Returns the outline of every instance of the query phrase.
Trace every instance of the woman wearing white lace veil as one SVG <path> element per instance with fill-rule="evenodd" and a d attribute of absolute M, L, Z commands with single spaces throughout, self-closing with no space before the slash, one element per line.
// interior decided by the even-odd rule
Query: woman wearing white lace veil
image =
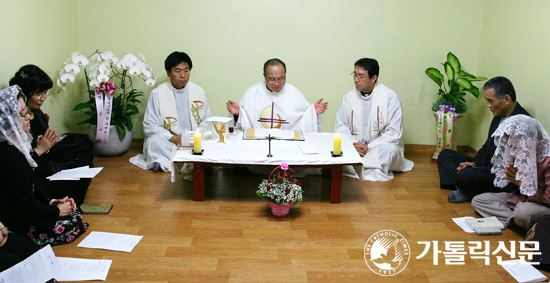
<path fill-rule="evenodd" d="M 503 121 L 493 135 L 496 147 L 495 153 L 491 161 L 493 165 L 491 172 L 496 175 L 494 182 L 494 186 L 503 188 L 512 183 L 513 193 L 486 193 L 476 196 L 472 201 L 472 205 L 479 214 L 485 217 L 496 216 L 505 226 L 513 223 L 527 230 L 543 216 L 550 213 L 550 138 L 541 124 L 535 119 L 525 115 L 514 115 Z"/>
<path fill-rule="evenodd" d="M 48 74 L 37 66 L 28 64 L 21 67 L 10 80 L 8 84 L 19 86 L 26 98 L 30 116 L 31 134 L 33 138 L 32 145 L 36 154 L 35 160 L 38 166 L 34 171 L 35 179 L 35 186 L 46 191 L 54 198 L 61 198 L 68 196 L 74 199 L 78 207 L 84 202 L 85 195 L 92 179 L 84 178 L 77 180 L 63 180 L 49 181 L 48 177 L 62 170 L 86 166 L 93 167 L 92 144 L 86 134 L 65 133 L 58 141 L 58 133 L 48 125 L 49 117 L 40 109 L 44 104 L 53 85 L 52 81 Z M 48 142 L 47 148 L 41 148 L 41 143 Z"/>
<path fill-rule="evenodd" d="M 50 199 L 44 191 L 35 188 L 33 183 L 34 177 L 33 170 L 37 166 L 34 159 L 36 154 L 31 146 L 30 123 L 28 110 L 25 106 L 25 98 L 19 87 L 15 85 L 0 91 L 0 221 L 16 233 L 24 236 L 28 236 L 40 246 L 44 246 L 48 244 L 55 245 L 72 242 L 79 235 L 85 232 L 88 225 L 82 222 L 82 215 L 76 211 L 76 206 L 73 200 L 67 197 L 60 199 Z"/>
<path fill-rule="evenodd" d="M 28 126 L 30 130 L 30 124 L 24 122 L 24 120 L 17 117 L 18 113 L 23 110 L 18 100 L 18 95 L 20 98 L 20 88 L 17 86 L 2 90 L 0 97 L 2 101 L 0 104 L 0 142 L 5 142 L 17 148 L 25 157 L 30 166 L 34 167 L 38 166 L 30 154 L 32 150 L 31 145 L 32 138 L 30 133 L 24 130 L 24 127 Z"/>

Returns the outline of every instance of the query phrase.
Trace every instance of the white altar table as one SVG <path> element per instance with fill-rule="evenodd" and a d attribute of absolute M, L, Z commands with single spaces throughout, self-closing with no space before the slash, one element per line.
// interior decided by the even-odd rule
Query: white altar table
<path fill-rule="evenodd" d="M 293 141 L 271 140 L 271 151 L 272 157 L 268 157 L 268 140 L 242 140 L 242 132 L 237 132 L 227 135 L 225 139 L 226 143 L 217 143 L 217 138 L 201 141 L 204 151 L 202 155 L 193 155 L 190 149 L 177 150 L 172 159 L 172 163 L 192 163 L 194 167 L 193 172 L 193 180 L 194 200 L 204 200 L 204 168 L 215 166 L 244 166 L 248 167 L 261 166 L 269 166 L 274 168 L 284 162 L 288 163 L 291 168 L 310 167 L 328 169 L 331 173 L 330 203 L 339 203 L 341 198 L 342 180 L 342 171 L 344 165 L 362 166 L 362 160 L 350 140 L 342 135 L 342 149 L 343 155 L 338 157 L 332 157 L 331 152 L 333 148 L 333 133 L 304 133 L 305 141 Z M 307 154 L 312 151 L 317 154 Z M 174 179 L 174 169 L 171 176 Z"/>

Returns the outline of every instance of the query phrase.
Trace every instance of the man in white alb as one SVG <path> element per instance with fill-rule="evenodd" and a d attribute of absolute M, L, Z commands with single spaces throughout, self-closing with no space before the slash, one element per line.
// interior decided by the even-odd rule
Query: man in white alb
<path fill-rule="evenodd" d="M 144 117 L 143 126 L 146 138 L 143 147 L 143 153 L 129 159 L 131 163 L 145 170 L 151 169 L 155 172 L 171 170 L 170 161 L 173 151 L 181 141 L 181 133 L 188 131 L 194 131 L 198 128 L 206 128 L 206 121 L 211 115 L 207 99 L 203 89 L 189 80 L 192 67 L 192 60 L 185 52 L 174 52 L 165 59 L 165 69 L 170 80 L 161 84 L 151 91 Z"/>
<path fill-rule="evenodd" d="M 321 126 L 321 122 L 318 116 L 326 111 L 328 102 L 322 102 L 322 98 L 313 104 L 309 104 L 302 93 L 295 87 L 290 84 L 286 83 L 286 66 L 284 62 L 275 58 L 269 60 L 264 64 L 263 73 L 265 82 L 261 82 L 254 85 L 247 90 L 239 103 L 229 100 L 226 104 L 228 111 L 233 114 L 237 123 L 237 127 L 243 128 L 273 128 L 289 130 L 301 130 L 304 132 L 318 132 Z"/>
<path fill-rule="evenodd" d="M 401 138 L 403 130 L 401 105 L 399 99 L 394 91 L 377 81 L 379 73 L 379 65 L 375 59 L 361 58 L 355 64 L 355 71 L 352 73 L 356 88 L 345 95 L 341 106 L 337 113 L 335 130 L 354 141 L 354 147 L 362 158 L 364 168 L 362 175 L 364 180 L 377 181 L 385 181 L 393 179 L 393 171 L 405 172 L 412 170 L 414 163 L 404 158 L 404 150 Z M 353 170 L 350 165 L 347 170 Z"/>

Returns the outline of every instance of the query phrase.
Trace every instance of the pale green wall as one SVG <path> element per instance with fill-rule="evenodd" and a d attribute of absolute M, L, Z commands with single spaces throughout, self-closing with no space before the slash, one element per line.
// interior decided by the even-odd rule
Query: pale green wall
<path fill-rule="evenodd" d="M 40 1 L 22 0 L 0 0 L 0 32 L 2 40 L 0 47 L 1 60 L 0 75 L 0 87 L 6 87 L 9 80 L 22 65 L 29 64 L 34 64 L 39 66 L 51 76 L 57 78 L 56 74 L 66 58 L 70 55 L 71 51 L 78 48 L 78 22 L 77 3 L 73 1 L 57 0 Z M 62 98 L 52 95 L 43 106 L 43 110 L 52 117 L 51 126 L 61 132 L 66 132 L 73 123 L 71 110 L 77 100 L 67 96 Z"/>
<path fill-rule="evenodd" d="M 329 108 L 323 118 L 323 131 L 333 131 L 335 115 L 344 94 L 353 88 L 351 74 L 354 61 L 361 57 L 372 57 L 378 59 L 381 65 L 380 81 L 394 89 L 400 97 L 404 108 L 405 122 L 405 143 L 434 144 L 435 123 L 429 108 L 435 97 L 435 87 L 423 73 L 424 69 L 443 61 L 448 50 L 456 52 L 471 71 L 477 65 L 482 5 L 481 1 L 447 1 L 444 6 L 438 1 L 321 1 L 317 0 L 295 1 L 244 0 L 240 1 L 155 1 L 154 5 L 149 1 L 95 1 L 79 0 L 80 49 L 88 53 L 96 49 L 112 50 L 119 56 L 125 51 L 144 54 L 159 78 L 166 78 L 163 67 L 164 58 L 173 50 L 187 51 L 195 62 L 191 79 L 206 90 L 214 115 L 227 115 L 224 102 L 229 99 L 238 100 L 249 86 L 262 79 L 262 65 L 268 58 L 279 57 L 287 63 L 287 81 L 303 91 L 310 103 L 321 97 L 329 102 Z M 467 19 L 455 11 L 461 9 L 469 10 Z M 133 133 L 142 137 L 140 126 Z"/>
<path fill-rule="evenodd" d="M 515 83 L 522 103 L 538 117 L 547 117 L 540 102 L 547 88 L 544 83 L 547 75 L 536 74 L 549 59 L 542 50 L 549 45 L 548 35 L 542 33 L 549 27 L 543 11 L 549 11 L 547 1 L 481 1 L 395 0 L 391 1 L 371 0 L 326 1 L 306 0 L 177 1 L 173 0 L 150 1 L 142 0 L 14 1 L 0 0 L 2 4 L 0 32 L 9 39 L 17 41 L 16 46 L 2 45 L 0 51 L 3 57 L 0 82 L 5 84 L 20 64 L 31 62 L 43 67 L 55 80 L 59 68 L 74 49 L 89 54 L 96 49 L 111 50 L 120 57 L 126 52 L 145 54 L 160 82 L 166 78 L 163 66 L 164 58 L 174 50 L 186 51 L 193 57 L 192 79 L 206 90 L 214 115 L 227 115 L 224 102 L 228 99 L 238 100 L 249 86 L 262 79 L 261 66 L 266 59 L 279 56 L 288 66 L 288 82 L 302 90 L 310 102 L 322 97 L 329 101 L 329 109 L 323 117 L 323 131 L 332 131 L 336 112 L 344 94 L 353 88 L 351 73 L 354 61 L 361 57 L 377 58 L 381 65 L 380 81 L 394 89 L 400 97 L 404 111 L 404 142 L 408 144 L 435 144 L 435 123 L 429 107 L 436 98 L 436 87 L 424 74 L 424 70 L 445 60 L 446 53 L 453 50 L 467 71 L 483 76 L 506 75 Z M 483 98 L 476 100 L 472 96 L 468 99 L 471 110 L 461 122 L 458 143 L 477 147 L 485 140 L 490 114 L 484 107 Z M 52 116 L 53 126 L 61 131 L 85 129 L 74 126 L 76 114 L 69 111 L 76 97 L 84 98 L 74 88 L 46 101 L 45 110 L 56 111 Z M 140 114 L 136 119 L 135 137 L 143 137 Z M 30 20 L 14 25 L 18 14 Z M 150 88 L 140 86 L 148 95 Z"/>
<path fill-rule="evenodd" d="M 550 74 L 547 69 L 550 64 L 550 22 L 547 17 L 550 10 L 550 1 L 543 0 L 513 1 L 487 0 L 484 5 L 483 16 L 482 35 L 479 58 L 478 71 L 489 77 L 501 75 L 510 79 L 514 85 L 518 100 L 525 109 L 542 123 L 546 129 L 550 131 L 550 112 L 548 111 L 550 103 Z M 487 136 L 487 130 L 492 116 L 483 103 L 475 106 L 480 110 L 476 113 L 479 120 L 483 121 L 477 129 L 475 142 L 471 146 L 478 147 L 482 145 Z"/>

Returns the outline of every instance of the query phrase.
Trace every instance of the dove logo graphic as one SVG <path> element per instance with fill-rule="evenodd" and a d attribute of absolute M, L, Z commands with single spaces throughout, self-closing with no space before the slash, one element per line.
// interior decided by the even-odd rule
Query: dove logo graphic
<path fill-rule="evenodd" d="M 374 273 L 383 276 L 392 276 L 398 274 L 406 268 L 410 258 L 410 247 L 406 239 L 400 234 L 391 230 L 384 230 L 376 232 L 367 241 L 364 248 L 364 258 L 367 265 Z"/>

